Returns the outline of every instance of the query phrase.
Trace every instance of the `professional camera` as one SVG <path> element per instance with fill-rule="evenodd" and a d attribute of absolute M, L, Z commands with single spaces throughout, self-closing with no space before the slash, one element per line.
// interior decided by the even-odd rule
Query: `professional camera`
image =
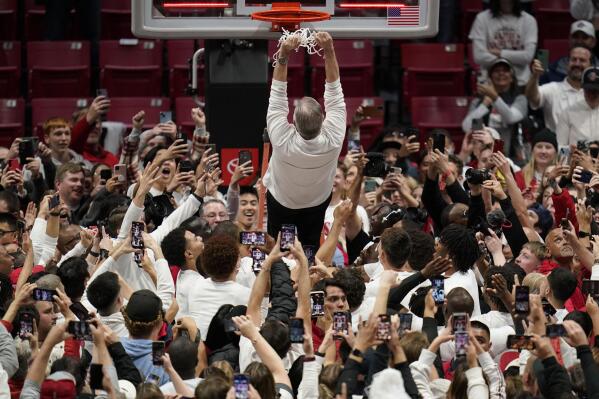
<path fill-rule="evenodd" d="M 485 181 L 491 179 L 491 175 L 489 170 L 485 169 L 475 169 L 471 168 L 466 171 L 465 175 L 466 179 L 469 184 L 473 184 L 480 185 Z"/>

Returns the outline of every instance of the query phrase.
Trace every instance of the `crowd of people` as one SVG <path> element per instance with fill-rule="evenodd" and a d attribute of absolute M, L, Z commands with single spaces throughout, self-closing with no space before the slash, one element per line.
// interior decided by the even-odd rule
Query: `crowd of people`
<path fill-rule="evenodd" d="M 325 60 L 324 110 L 313 97 L 300 99 L 288 123 L 287 64 L 300 48 L 301 40 L 293 35 L 282 43 L 274 71 L 266 123 L 272 151 L 267 172 L 250 186 L 239 184 L 259 167 L 250 161 L 238 164 L 227 187 L 222 184 L 219 157 L 206 130 L 206 116 L 200 108 L 189 110 L 196 127 L 192 137 L 182 136 L 174 120 L 144 130 L 145 111 L 132 115 L 132 130 L 125 135 L 105 135 L 102 128 L 119 121 L 104 121 L 112 102 L 105 96 L 96 97 L 87 109 L 45 121 L 42 140 L 24 136 L 0 152 L 0 398 L 76 397 L 242 399 L 307 398 L 599 398 L 599 172 L 599 117 L 599 71 L 594 62 L 595 29 L 588 20 L 572 24 L 570 52 L 550 66 L 536 59 L 536 19 L 522 10 L 520 0 L 490 0 L 490 8 L 478 15 L 471 30 L 475 59 L 482 67 L 475 99 L 463 124 L 465 138 L 459 147 L 443 129 L 434 129 L 425 137 L 408 127 L 386 129 L 377 150 L 368 152 L 354 142 L 353 150 L 341 155 L 346 135 L 355 142 L 366 115 L 360 106 L 346 129 L 346 109 L 333 40 L 326 31 L 314 35 Z M 537 128 L 521 126 L 528 113 L 539 116 Z"/>

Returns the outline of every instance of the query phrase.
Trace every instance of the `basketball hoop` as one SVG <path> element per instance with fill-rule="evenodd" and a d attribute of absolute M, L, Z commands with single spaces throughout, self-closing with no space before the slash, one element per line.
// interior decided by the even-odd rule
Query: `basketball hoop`
<path fill-rule="evenodd" d="M 331 15 L 326 12 L 301 9 L 300 3 L 293 2 L 283 3 L 279 3 L 273 2 L 270 10 L 256 12 L 252 13 L 251 18 L 255 20 L 270 22 L 272 23 L 271 31 L 281 31 L 282 29 L 291 30 L 295 30 L 299 29 L 302 22 L 313 22 L 331 19 Z"/>

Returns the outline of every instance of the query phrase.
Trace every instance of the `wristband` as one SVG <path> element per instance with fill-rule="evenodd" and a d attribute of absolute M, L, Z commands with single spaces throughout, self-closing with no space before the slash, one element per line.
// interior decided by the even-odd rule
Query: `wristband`
<path fill-rule="evenodd" d="M 577 235 L 579 239 L 580 238 L 584 238 L 592 236 L 591 235 L 590 233 L 582 231 L 579 231 Z"/>
<path fill-rule="evenodd" d="M 54 213 L 50 212 L 49 215 L 55 217 L 59 217 L 60 215 L 59 211 L 58 213 Z"/>
<path fill-rule="evenodd" d="M 201 205 L 203 202 L 203 198 L 198 195 L 194 192 L 190 193 L 200 202 Z"/>
<path fill-rule="evenodd" d="M 89 254 L 90 256 L 95 257 L 96 257 L 96 258 L 100 256 L 100 253 L 98 252 L 90 251 Z"/>
<path fill-rule="evenodd" d="M 316 351 L 315 350 L 314 355 L 320 357 L 325 357 L 325 354 L 318 351 Z"/>
<path fill-rule="evenodd" d="M 304 363 L 311 362 L 315 361 L 315 357 L 313 356 L 309 357 L 304 357 L 303 361 Z"/>
<path fill-rule="evenodd" d="M 288 61 L 288 57 L 280 57 L 277 59 L 277 63 L 280 65 L 287 65 Z"/>

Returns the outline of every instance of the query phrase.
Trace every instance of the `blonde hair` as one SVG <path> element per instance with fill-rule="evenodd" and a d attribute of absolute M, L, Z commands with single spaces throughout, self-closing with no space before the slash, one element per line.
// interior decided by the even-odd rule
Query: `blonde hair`
<path fill-rule="evenodd" d="M 541 261 L 542 261 L 549 258 L 550 256 L 547 248 L 546 245 L 540 242 L 536 241 L 532 241 L 527 243 L 523 245 L 523 248 L 526 248 L 535 256 Z"/>
<path fill-rule="evenodd" d="M 522 285 L 529 287 L 530 294 L 540 294 L 540 290 L 543 283 L 547 280 L 545 275 L 538 273 L 534 272 L 526 275 L 522 282 Z"/>
<path fill-rule="evenodd" d="M 530 159 L 528 163 L 522 168 L 522 173 L 526 187 L 529 187 L 534 177 L 536 167 L 535 166 L 534 153 L 533 155 L 534 146 L 531 150 Z M 547 167 L 557 164 L 557 154 L 551 162 Z M 542 182 L 538 182 L 540 186 Z"/>
<path fill-rule="evenodd" d="M 221 370 L 224 374 L 229 385 L 233 383 L 234 371 L 229 362 L 224 360 L 220 360 L 212 363 L 211 366 Z"/>

